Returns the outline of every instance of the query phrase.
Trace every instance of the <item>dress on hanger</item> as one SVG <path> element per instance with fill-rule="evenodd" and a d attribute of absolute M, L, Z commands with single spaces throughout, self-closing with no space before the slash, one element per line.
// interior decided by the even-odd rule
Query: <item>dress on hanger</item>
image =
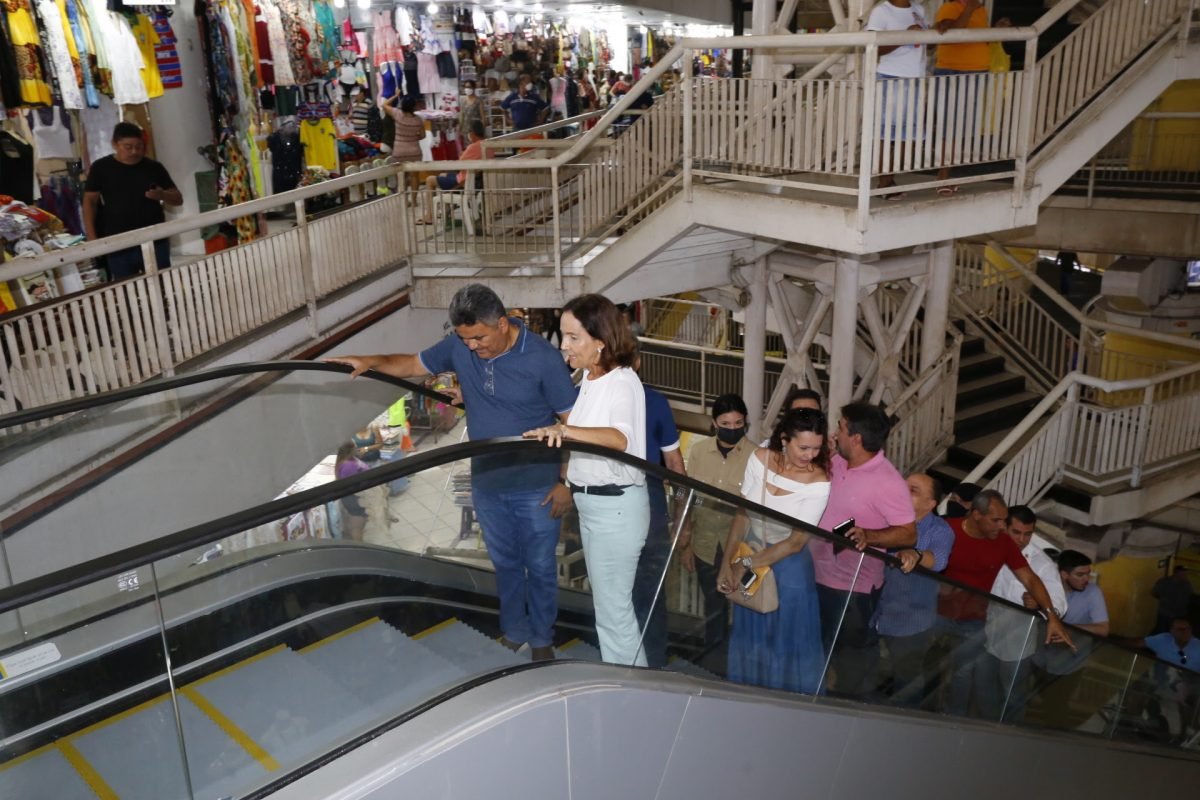
<path fill-rule="evenodd" d="M 37 11 L 42 21 L 45 31 L 45 42 L 49 57 L 48 61 L 56 79 L 62 103 L 65 108 L 77 110 L 83 108 L 83 95 L 76 76 L 77 58 L 73 61 L 69 50 L 60 12 L 55 0 L 35 0 Z"/>
<path fill-rule="evenodd" d="M 49 105 L 52 101 L 51 89 L 46 80 L 44 55 L 39 33 L 29 0 L 0 0 L 0 6 L 5 12 L 9 39 L 15 56 L 21 99 L 23 103 L 33 105 Z"/>

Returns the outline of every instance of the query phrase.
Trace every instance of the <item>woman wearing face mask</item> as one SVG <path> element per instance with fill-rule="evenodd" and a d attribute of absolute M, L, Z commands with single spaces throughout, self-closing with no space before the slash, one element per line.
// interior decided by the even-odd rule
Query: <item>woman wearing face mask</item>
<path fill-rule="evenodd" d="M 697 493 L 678 545 L 681 563 L 686 570 L 696 572 L 704 600 L 705 618 L 704 639 L 705 649 L 713 653 L 724 638 L 727 601 L 717 589 L 717 576 L 722 557 L 724 540 L 733 522 L 735 507 Z M 731 494 L 739 495 L 748 460 L 756 450 L 755 445 L 746 436 L 747 409 L 741 397 L 733 393 L 720 396 L 712 403 L 711 412 L 715 435 L 691 446 L 686 466 L 688 475 Z M 717 654 L 714 661 L 707 665 L 719 674 L 725 670 Z"/>
<path fill-rule="evenodd" d="M 571 454 L 566 477 L 577 508 L 586 564 L 592 589 L 597 633 L 604 662 L 646 667 L 647 661 L 632 599 L 638 561 L 648 533 L 650 510 L 645 474 L 639 469 L 604 457 L 576 452 Z M 562 347 L 571 368 L 585 371 L 577 400 L 566 423 L 528 431 L 524 435 L 557 447 L 565 440 L 585 442 L 617 450 L 644 459 L 646 451 L 645 391 L 633 367 L 637 345 L 624 318 L 611 301 L 597 293 L 577 297 L 563 306 L 561 319 Z"/>
<path fill-rule="evenodd" d="M 459 126 L 459 141 L 464 149 L 470 142 L 471 123 L 477 121 L 485 127 L 485 137 L 486 135 L 486 124 L 483 117 L 483 108 L 476 93 L 476 84 L 472 81 L 464 82 L 458 122 Z"/>
<path fill-rule="evenodd" d="M 756 552 L 739 560 L 723 559 L 718 577 L 718 590 L 728 595 L 741 590 L 741 580 L 748 570 L 771 566 L 775 576 L 780 606 L 766 615 L 735 605 L 729 643 L 727 677 L 732 681 L 795 692 L 816 693 L 825 662 L 813 564 L 806 532 L 738 510 L 726 540 L 725 554 L 733 553 L 742 541 L 749 543 Z M 814 525 L 821 519 L 830 492 L 828 430 L 825 415 L 818 411 L 801 409 L 788 411 L 776 426 L 767 448 L 759 448 L 748 461 L 741 489 L 743 497 L 794 519 Z"/>

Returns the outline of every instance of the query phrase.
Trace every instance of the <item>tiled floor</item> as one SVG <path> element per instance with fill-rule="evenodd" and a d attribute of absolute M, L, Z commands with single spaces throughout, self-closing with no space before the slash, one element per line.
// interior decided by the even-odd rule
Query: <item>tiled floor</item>
<path fill-rule="evenodd" d="M 463 475 L 469 470 L 466 460 L 430 469 L 411 476 L 408 487 L 396 496 L 387 496 L 388 487 L 380 487 L 364 494 L 363 501 L 369 515 L 365 533 L 366 542 L 423 554 L 430 548 L 461 550 L 471 564 L 488 565 L 476 527 L 466 539 L 460 539 L 463 516 L 462 507 L 456 504 L 452 480 L 455 475 Z M 464 423 L 460 420 L 450 432 L 439 434 L 435 443 L 433 435 L 422 436 L 419 430 L 414 438 L 418 453 L 454 444 L 462 440 L 465 432 Z"/>

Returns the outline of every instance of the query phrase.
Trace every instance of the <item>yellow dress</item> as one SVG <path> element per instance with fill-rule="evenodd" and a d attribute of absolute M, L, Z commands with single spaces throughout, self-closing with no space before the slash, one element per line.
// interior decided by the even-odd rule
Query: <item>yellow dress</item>
<path fill-rule="evenodd" d="M 0 6 L 5 12 L 11 41 L 15 54 L 21 98 L 25 103 L 33 105 L 51 105 L 52 95 L 43 71 L 44 61 L 39 33 L 28 0 L 0 0 Z"/>

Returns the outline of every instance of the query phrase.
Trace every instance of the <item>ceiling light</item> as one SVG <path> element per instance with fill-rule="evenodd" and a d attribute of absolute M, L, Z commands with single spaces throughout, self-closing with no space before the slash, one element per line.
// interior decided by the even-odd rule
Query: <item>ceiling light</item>
<path fill-rule="evenodd" d="M 439 6 L 434 2 L 430 2 L 426 7 L 427 13 L 431 15 L 437 15 L 439 11 Z"/>
<path fill-rule="evenodd" d="M 371 6 L 371 0 L 356 0 L 356 4 L 359 9 L 369 9 Z"/>
<path fill-rule="evenodd" d="M 334 7 L 339 8 L 345 8 L 345 0 L 333 0 Z"/>

